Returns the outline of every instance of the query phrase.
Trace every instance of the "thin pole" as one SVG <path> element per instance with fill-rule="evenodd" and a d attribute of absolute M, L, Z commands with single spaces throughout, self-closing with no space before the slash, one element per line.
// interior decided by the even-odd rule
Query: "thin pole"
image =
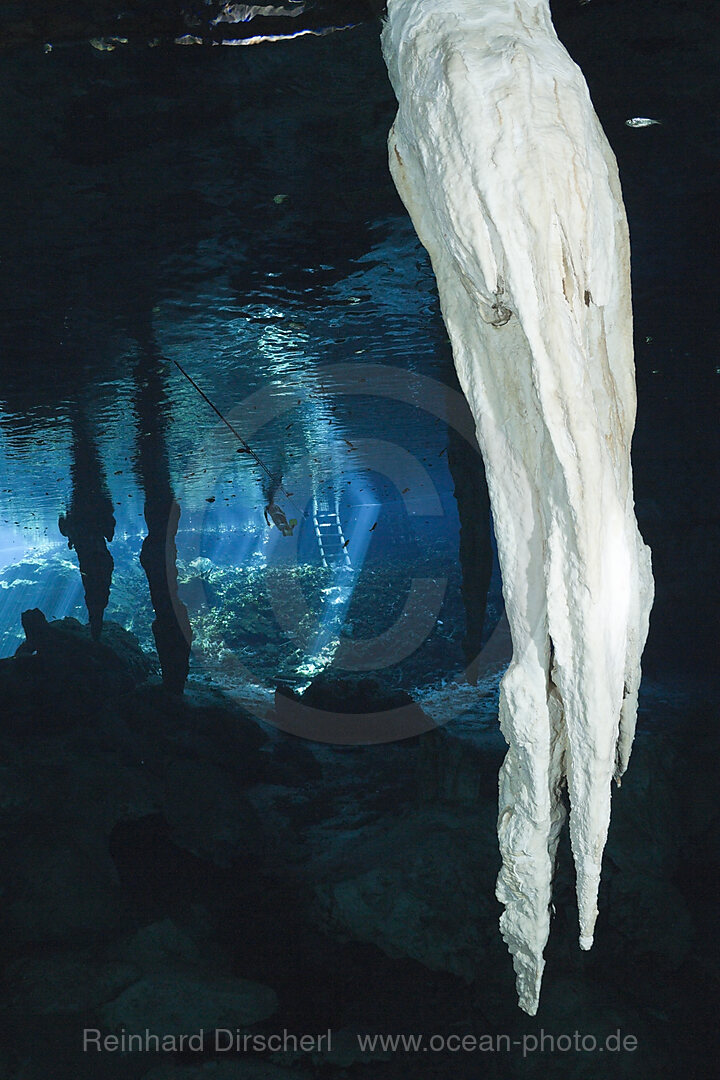
<path fill-rule="evenodd" d="M 307 516 L 295 504 L 282 484 L 276 478 L 257 454 L 240 434 L 215 405 L 197 383 L 175 358 L 165 358 L 170 360 L 190 383 L 219 418 L 238 440 L 242 445 L 246 452 L 250 454 L 255 461 L 293 506 L 303 517 Z"/>

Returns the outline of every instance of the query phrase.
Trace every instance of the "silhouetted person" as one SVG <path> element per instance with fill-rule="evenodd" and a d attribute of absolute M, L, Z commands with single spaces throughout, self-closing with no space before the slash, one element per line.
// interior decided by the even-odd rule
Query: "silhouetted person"
<path fill-rule="evenodd" d="M 264 517 L 269 527 L 272 521 L 281 532 L 283 536 L 291 536 L 297 523 L 297 519 L 293 518 L 288 520 L 283 510 L 273 501 L 266 506 L 264 510 Z"/>
<path fill-rule="evenodd" d="M 274 479 L 264 478 L 262 486 L 266 502 L 264 510 L 264 516 L 268 527 L 272 523 L 276 526 L 284 537 L 292 536 L 298 520 L 293 518 L 288 521 L 286 514 L 276 502 L 275 497 L 278 491 L 281 490 L 282 478 L 280 473 L 280 479 Z"/>
<path fill-rule="evenodd" d="M 73 435 L 71 472 L 72 492 L 69 510 L 59 518 L 58 527 L 62 535 L 67 538 L 68 548 L 75 549 L 82 579 L 91 635 L 96 640 L 100 638 L 104 612 L 108 603 L 114 563 L 106 544 L 113 539 L 116 524 L 106 478 L 96 443 L 80 410 L 75 410 L 71 421 Z"/>
<path fill-rule="evenodd" d="M 189 661 L 192 633 L 186 607 L 179 599 L 177 584 L 177 550 L 175 542 L 180 513 L 172 488 L 166 439 L 168 412 L 163 361 L 148 336 L 135 371 L 136 392 L 135 405 L 138 426 L 137 441 L 137 473 L 145 495 L 144 514 L 148 532 L 141 549 L 140 561 L 147 577 L 155 617 L 152 628 L 161 668 L 163 684 L 171 692 L 182 693 L 189 673 Z"/>

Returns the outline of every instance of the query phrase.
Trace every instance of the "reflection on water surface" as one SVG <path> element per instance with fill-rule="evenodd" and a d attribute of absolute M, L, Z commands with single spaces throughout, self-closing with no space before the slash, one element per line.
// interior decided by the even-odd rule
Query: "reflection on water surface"
<path fill-rule="evenodd" d="M 488 507 L 483 483 L 455 486 L 469 459 L 480 465 L 466 408 L 458 396 L 429 266 L 387 175 L 385 137 L 395 109 L 372 26 L 324 41 L 309 38 L 287 44 L 225 51 L 118 49 L 110 53 L 77 45 L 54 50 L 41 61 L 30 51 L 11 54 L 3 74 L 5 136 L 17 144 L 13 164 L 0 182 L 5 203 L 13 206 L 0 278 L 7 313 L 0 330 L 6 364 L 1 419 L 0 618 L 4 656 L 20 641 L 19 611 L 39 605 L 48 617 L 73 615 L 99 628 L 103 615 L 121 622 L 158 653 L 166 682 L 182 685 L 192 637 L 191 673 L 225 679 L 302 685 L 323 668 L 375 673 L 408 688 L 436 685 L 463 671 L 483 632 L 490 555 Z M 180 363 L 242 437 L 235 439 L 172 361 Z M 464 525 L 465 596 L 458 558 L 461 517 Z M 488 633 L 500 603 L 496 579 Z"/>

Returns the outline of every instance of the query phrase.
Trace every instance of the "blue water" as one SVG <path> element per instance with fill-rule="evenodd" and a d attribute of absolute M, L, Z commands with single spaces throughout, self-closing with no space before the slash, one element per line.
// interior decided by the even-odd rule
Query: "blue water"
<path fill-rule="evenodd" d="M 149 648 L 150 614 L 142 575 L 129 587 L 145 528 L 139 445 L 147 439 L 181 508 L 177 547 L 182 567 L 199 556 L 229 567 L 315 566 L 319 558 L 308 519 L 314 496 L 337 497 L 343 533 L 356 577 L 384 560 L 398 579 L 376 583 L 374 627 L 362 622 L 344 636 L 380 632 L 419 571 L 448 583 L 436 620 L 444 625 L 443 660 L 417 657 L 406 683 L 437 682 L 462 669 L 464 623 L 458 562 L 458 518 L 447 454 L 448 427 L 466 431 L 468 414 L 452 403 L 455 381 L 430 267 L 388 176 L 385 143 L 395 106 L 378 47 L 376 24 L 346 32 L 238 49 L 126 47 L 99 53 L 86 43 L 9 52 L 0 73 L 2 144 L 10 149 L 0 179 L 5 216 L 0 267 L 2 384 L 0 390 L 0 627 L 0 653 L 10 653 L 19 640 L 18 613 L 37 604 L 50 616 L 83 613 L 82 590 L 46 562 L 78 568 L 56 525 L 71 503 L 73 425 L 88 429 L 110 493 L 118 529 L 110 546 L 117 568 L 106 614 L 129 625 Z M 717 485 L 715 401 L 718 371 L 712 270 L 718 268 L 710 209 L 712 143 L 693 104 L 703 76 L 676 96 L 669 82 L 653 86 L 652 108 L 636 103 L 655 58 L 626 51 L 621 82 L 609 80 L 586 33 L 609 16 L 598 8 L 560 26 L 587 75 L 596 106 L 618 157 L 631 228 L 639 408 L 634 448 L 635 487 L 640 528 L 653 550 L 657 593 L 643 667 L 653 678 L 695 687 L 716 664 L 716 622 L 707 580 L 717 541 L 717 521 L 706 493 Z M 172 363 L 178 360 L 236 426 L 263 464 L 243 452 Z M 268 527 L 262 511 L 272 496 L 299 525 L 289 540 Z M 663 117 L 661 126 L 631 131 L 624 120 L 643 111 Z M 500 601 L 496 567 L 488 610 L 496 619 Z M 197 623 L 196 650 L 209 630 Z M 30 574 L 26 558 L 47 563 Z"/>
<path fill-rule="evenodd" d="M 390 687 L 428 693 L 464 676 L 470 624 L 488 653 L 503 612 L 496 559 L 488 582 L 478 570 L 490 546 L 459 559 L 461 539 L 491 535 L 483 498 L 454 491 L 483 468 L 467 437 L 473 427 L 457 390 L 430 267 L 388 177 L 385 141 L 396 108 L 380 56 L 377 24 L 340 34 L 241 49 L 127 47 L 100 53 L 85 43 L 7 50 L 0 66 L 0 304 L 0 656 L 10 655 L 22 639 L 21 612 L 37 605 L 50 617 L 88 618 L 77 556 L 58 526 L 64 514 L 92 536 L 101 592 L 105 543 L 115 562 L 105 615 L 129 628 L 153 656 L 153 607 L 139 551 L 148 531 L 146 509 L 175 497 L 181 510 L 176 539 L 179 595 L 193 633 L 190 678 L 227 686 L 304 687 L 319 672 L 381 676 Z M 596 3 L 552 5 L 562 36 L 583 69 L 619 164 L 631 230 L 639 412 L 633 451 L 638 520 L 652 551 L 656 586 L 633 762 L 613 805 L 597 943 L 591 955 L 577 953 L 569 850 L 561 858 L 541 1014 L 542 1030 L 638 1033 L 640 1053 L 611 1063 L 618 1076 L 705 1075 L 715 1021 L 716 941 L 716 717 L 708 687 L 718 661 L 713 573 L 718 545 L 716 413 L 717 139 L 708 120 L 709 47 L 696 13 L 666 5 Z M 27 900 L 52 922 L 79 894 L 65 883 L 65 851 L 86 857 L 86 828 L 97 829 L 98 875 L 81 860 L 82 894 L 105 889 L 107 847 L 140 899 L 138 923 L 211 911 L 218 943 L 243 973 L 277 987 L 289 1012 L 343 1025 L 387 1016 L 397 1030 L 535 1031 L 515 1009 L 510 962 L 500 943 L 494 901 L 496 775 L 502 748 L 496 725 L 496 679 L 489 689 L 450 688 L 455 714 L 445 743 L 311 750 L 278 740 L 275 773 L 249 743 L 247 780 L 282 789 L 277 803 L 257 804 L 269 824 L 269 872 L 242 861 L 239 885 L 183 854 L 140 799 L 107 843 L 105 788 L 123 788 L 144 744 L 162 764 L 193 762 L 199 787 L 214 787 L 224 744 L 210 725 L 185 742 L 181 705 L 163 735 L 162 707 L 141 715 L 131 741 L 118 715 L 117 744 L 102 715 L 60 737 L 43 701 L 38 726 L 22 712 L 9 725 L 8 909 Z M 375 929 L 339 950 L 308 924 L 294 869 L 313 828 L 325 855 L 348 837 L 338 875 L 359 871 L 379 904 Z M 411 922 L 408 952 L 389 959 L 373 946 L 407 921 L 395 897 L 409 897 L 420 943 L 466 940 L 481 956 L 474 987 L 417 963 Z M 62 1014 L 22 1019 L 22 1073 L 79 1076 L 76 1035 Z M 563 1055 L 541 1060 L 482 1059 L 492 1076 L 606 1076 L 590 1057 Z M 415 751 L 461 779 L 419 796 Z M 242 798 L 198 820 L 210 839 L 246 799 Z M 239 443 L 173 363 L 180 363 L 238 430 Z M 44 935 L 25 942 L 10 932 L 6 947 L 52 955 Z M 324 556 L 317 534 L 329 509 L 337 537 Z M 432 1076 L 469 1075 L 455 1054 L 448 1070 L 426 1055 Z M 288 537 L 265 519 L 270 504 L 295 522 Z M 635 131 L 624 124 L 633 115 L 659 116 L 663 124 Z M 394 820 L 417 814 L 420 825 L 406 843 Z M 13 802 L 15 776 L 40 799 Z M 406 1076 L 406 1057 L 382 1075 Z M 404 845 L 388 854 L 382 833 Z"/>
<path fill-rule="evenodd" d="M 128 47 L 104 54 L 79 43 L 40 57 L 30 50 L 13 53 L 3 71 L 4 136 L 15 145 L 12 166 L 0 181 L 0 197 L 12 208 L 0 272 L 5 314 L 0 333 L 5 366 L 0 418 L 0 652 L 8 656 L 21 640 L 20 611 L 38 605 L 48 617 L 86 617 L 78 564 L 57 527 L 73 501 L 73 488 L 107 487 L 117 527 L 109 549 L 116 563 L 107 611 L 152 647 L 148 590 L 137 561 L 145 529 L 141 445 L 145 438 L 182 510 L 177 538 L 181 598 L 189 607 L 195 650 L 191 673 L 202 674 L 219 648 L 257 652 L 257 629 L 223 636 L 217 622 L 232 613 L 207 576 L 240 573 L 233 596 L 256 587 L 266 573 L 282 567 L 288 580 L 309 575 L 330 592 L 304 612 L 302 642 L 281 664 L 281 675 L 292 682 L 329 661 L 311 662 L 330 632 L 349 641 L 388 630 L 418 575 L 440 582 L 436 607 L 411 632 L 405 652 L 413 668 L 402 674 L 391 656 L 373 664 L 407 685 L 435 684 L 463 669 L 464 619 L 458 563 L 458 514 L 447 454 L 449 425 L 472 438 L 472 425 L 456 386 L 431 270 L 387 173 L 385 139 L 395 108 L 372 26 L 332 37 L 233 50 L 151 50 Z M 324 567 L 312 518 L 317 505 L 333 505 L 345 547 Z M 279 642 L 295 633 L 298 615 L 276 587 L 272 601 L 275 627 L 263 626 L 261 636 Z M 231 435 L 174 364 L 176 359 L 234 426 L 252 452 Z M 273 500 L 297 525 L 287 538 L 266 523 L 263 510 Z M 255 657 L 255 675 L 271 684 L 279 659 Z M 356 594 L 373 614 L 354 619 L 351 601 Z M 84 433 L 79 463 L 72 454 L 79 429 Z M 495 574 L 493 619 L 501 606 Z"/>

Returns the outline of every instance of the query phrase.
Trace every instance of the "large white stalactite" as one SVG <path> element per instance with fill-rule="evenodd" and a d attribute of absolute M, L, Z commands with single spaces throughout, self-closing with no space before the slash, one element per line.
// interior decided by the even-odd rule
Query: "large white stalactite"
<path fill-rule="evenodd" d="M 497 892 L 505 907 L 500 928 L 514 958 L 520 1006 L 532 1015 L 537 1009 L 548 932 L 553 870 L 568 788 L 570 834 L 576 870 L 581 949 L 593 944 L 601 861 L 609 824 L 611 785 L 626 769 L 634 734 L 640 666 L 653 592 L 650 555 L 639 534 L 634 514 L 630 454 L 636 404 L 634 376 L 628 233 L 616 163 L 592 106 L 583 76 L 556 37 L 546 0 L 390 0 L 382 47 L 400 107 L 389 139 L 391 172 L 421 240 L 431 257 L 459 378 L 476 420 L 491 499 L 514 655 L 501 686 L 500 723 L 510 748 L 501 771 L 498 828 L 502 860 Z"/>

